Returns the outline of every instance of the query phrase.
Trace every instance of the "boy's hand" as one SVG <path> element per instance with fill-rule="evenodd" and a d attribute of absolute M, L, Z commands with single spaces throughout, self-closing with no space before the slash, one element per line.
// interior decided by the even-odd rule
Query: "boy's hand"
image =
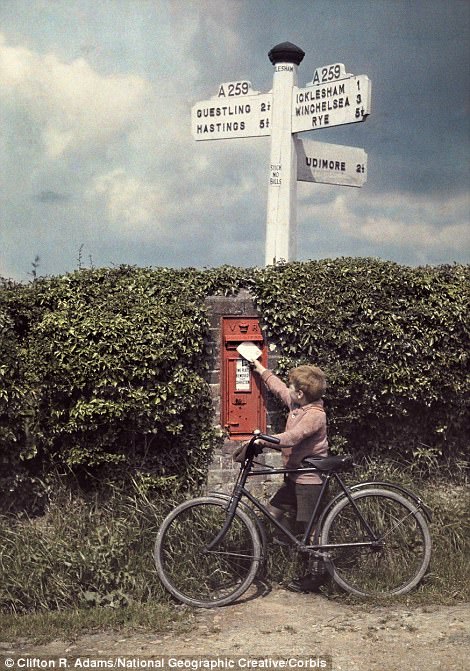
<path fill-rule="evenodd" d="M 251 364 L 252 369 L 258 373 L 261 374 L 267 369 L 258 361 L 260 360 L 254 360 Z"/>

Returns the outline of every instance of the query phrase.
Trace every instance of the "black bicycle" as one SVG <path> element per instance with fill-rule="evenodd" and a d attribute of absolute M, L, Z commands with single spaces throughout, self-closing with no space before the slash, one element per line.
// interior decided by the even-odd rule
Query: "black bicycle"
<path fill-rule="evenodd" d="M 321 459 L 310 457 L 304 460 L 302 469 L 271 468 L 256 462 L 255 457 L 264 449 L 255 442 L 258 437 L 274 445 L 279 442 L 277 438 L 256 431 L 248 444 L 232 494 L 213 493 L 180 504 L 164 520 L 157 534 L 154 556 L 158 575 L 166 588 L 178 601 L 194 606 L 207 608 L 228 605 L 244 594 L 253 583 L 265 560 L 267 540 L 262 518 L 268 519 L 299 552 L 306 553 L 316 562 L 320 561 L 335 582 L 347 592 L 361 596 L 384 596 L 404 594 L 414 588 L 425 575 L 431 558 L 430 511 L 421 499 L 408 489 L 393 483 L 369 481 L 347 486 L 338 473 L 354 469 L 351 456 L 331 456 Z M 253 476 L 295 473 L 318 472 L 322 479 L 321 493 L 304 535 L 298 538 L 281 522 L 274 518 L 267 509 L 246 487 L 247 479 Z M 327 503 L 328 488 L 334 480 L 339 487 L 339 493 Z"/>

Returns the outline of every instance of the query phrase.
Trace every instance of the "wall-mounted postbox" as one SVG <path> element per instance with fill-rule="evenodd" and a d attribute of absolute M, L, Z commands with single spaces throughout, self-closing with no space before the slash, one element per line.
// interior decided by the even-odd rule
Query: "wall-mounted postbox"
<path fill-rule="evenodd" d="M 266 407 L 259 376 L 251 370 L 248 361 L 237 352 L 237 347 L 243 342 L 253 342 L 262 352 L 260 361 L 266 368 L 267 364 L 267 350 L 257 317 L 222 317 L 221 377 L 221 400 L 222 426 L 227 429 L 232 439 L 245 439 L 250 437 L 254 428 L 266 432 Z"/>

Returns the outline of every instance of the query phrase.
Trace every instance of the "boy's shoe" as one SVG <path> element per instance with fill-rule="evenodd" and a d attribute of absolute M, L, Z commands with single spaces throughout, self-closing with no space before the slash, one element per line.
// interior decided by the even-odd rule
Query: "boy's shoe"
<path fill-rule="evenodd" d="M 325 577 L 322 575 L 316 575 L 308 574 L 300 578 L 295 579 L 288 584 L 285 588 L 291 591 L 301 593 L 319 592 L 320 588 L 325 582 Z"/>

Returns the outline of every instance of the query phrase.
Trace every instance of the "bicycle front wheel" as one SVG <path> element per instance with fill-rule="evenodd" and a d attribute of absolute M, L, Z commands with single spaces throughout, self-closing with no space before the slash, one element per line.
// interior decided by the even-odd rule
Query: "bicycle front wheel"
<path fill-rule="evenodd" d="M 166 589 L 178 600 L 189 605 L 208 608 L 230 604 L 242 595 L 253 582 L 262 559 L 262 545 L 254 523 L 246 513 L 238 508 L 225 537 L 209 552 L 206 547 L 218 534 L 226 520 L 228 501 L 218 498 L 202 497 L 182 503 L 169 514 L 158 531 L 154 556 L 158 575 Z"/>
<path fill-rule="evenodd" d="M 362 596 L 383 596 L 404 594 L 416 586 L 425 574 L 431 557 L 431 539 L 427 523 L 415 504 L 396 492 L 379 489 L 371 489 L 352 493 L 352 498 L 363 519 L 359 515 L 347 497 L 340 499 L 327 516 L 321 531 L 321 545 L 333 544 L 366 543 L 362 546 L 354 546 L 329 549 L 330 559 L 327 563 L 336 583 L 348 592 Z M 366 545 L 371 539 L 371 531 L 376 539 L 371 545 Z"/>

